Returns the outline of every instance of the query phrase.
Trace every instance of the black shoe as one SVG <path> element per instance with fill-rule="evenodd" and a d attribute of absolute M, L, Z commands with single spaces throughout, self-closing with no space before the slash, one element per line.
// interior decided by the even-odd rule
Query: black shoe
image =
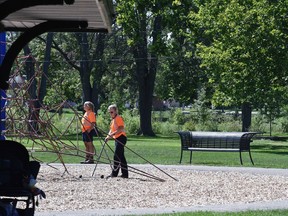
<path fill-rule="evenodd" d="M 81 164 L 94 164 L 94 160 L 85 160 L 87 161 L 82 161 Z"/>
<path fill-rule="evenodd" d="M 44 191 L 40 190 L 40 198 L 42 198 L 46 199 L 46 195 Z"/>
<path fill-rule="evenodd" d="M 90 160 L 89 161 L 88 159 L 87 164 L 94 164 L 94 160 L 92 159 Z"/>
<path fill-rule="evenodd" d="M 119 177 L 124 178 L 128 178 L 128 175 L 123 175 L 123 174 Z"/>

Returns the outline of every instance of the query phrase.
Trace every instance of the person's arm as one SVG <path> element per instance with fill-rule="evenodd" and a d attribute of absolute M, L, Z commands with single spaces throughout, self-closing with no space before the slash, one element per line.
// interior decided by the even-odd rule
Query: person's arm
<path fill-rule="evenodd" d="M 109 141 L 110 138 L 111 140 L 111 136 L 110 135 L 112 131 L 110 129 L 105 139 L 105 142 Z"/>
<path fill-rule="evenodd" d="M 124 131 L 124 126 L 121 126 L 117 127 L 117 128 L 113 133 L 111 129 L 105 139 L 105 141 L 107 141 L 113 138 L 113 136 L 114 136 Z"/>

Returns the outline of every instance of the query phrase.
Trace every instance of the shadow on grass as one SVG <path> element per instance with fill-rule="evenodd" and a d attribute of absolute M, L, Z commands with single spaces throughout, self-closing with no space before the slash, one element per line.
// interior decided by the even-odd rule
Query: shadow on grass
<path fill-rule="evenodd" d="M 288 152 L 278 151 L 270 151 L 266 150 L 268 151 L 262 150 L 264 151 L 258 151 L 254 153 L 262 153 L 269 154 L 284 155 L 288 155 Z M 253 155 L 253 152 L 252 153 Z"/>
<path fill-rule="evenodd" d="M 275 154 L 284 155 L 288 154 L 288 145 L 256 145 L 258 146 L 253 146 L 251 149 L 251 151 L 255 151 L 254 150 L 259 153 L 264 153 Z"/>

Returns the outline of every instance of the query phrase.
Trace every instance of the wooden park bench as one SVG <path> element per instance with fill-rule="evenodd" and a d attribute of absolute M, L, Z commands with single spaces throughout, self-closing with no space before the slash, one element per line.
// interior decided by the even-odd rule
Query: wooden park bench
<path fill-rule="evenodd" d="M 190 165 L 192 161 L 192 151 L 203 151 L 226 152 L 240 152 L 240 159 L 241 165 L 243 165 L 241 152 L 249 152 L 250 159 L 252 164 L 254 165 L 251 154 L 250 149 L 250 144 L 253 140 L 252 139 L 254 135 L 259 134 L 256 132 L 210 132 L 188 131 L 181 131 L 177 132 L 180 136 L 181 140 L 181 149 L 180 164 L 182 160 L 183 151 L 190 151 Z"/>

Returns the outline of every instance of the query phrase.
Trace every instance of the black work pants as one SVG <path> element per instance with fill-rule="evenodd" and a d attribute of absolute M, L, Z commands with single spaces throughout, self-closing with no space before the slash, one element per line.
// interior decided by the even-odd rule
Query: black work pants
<path fill-rule="evenodd" d="M 121 168 L 122 175 L 126 177 L 128 177 L 128 168 L 126 159 L 124 153 L 124 147 L 127 141 L 127 137 L 123 135 L 122 135 L 116 139 L 115 140 L 115 144 L 114 161 L 114 168 L 111 175 L 115 177 L 118 176 L 119 170 Z"/>

